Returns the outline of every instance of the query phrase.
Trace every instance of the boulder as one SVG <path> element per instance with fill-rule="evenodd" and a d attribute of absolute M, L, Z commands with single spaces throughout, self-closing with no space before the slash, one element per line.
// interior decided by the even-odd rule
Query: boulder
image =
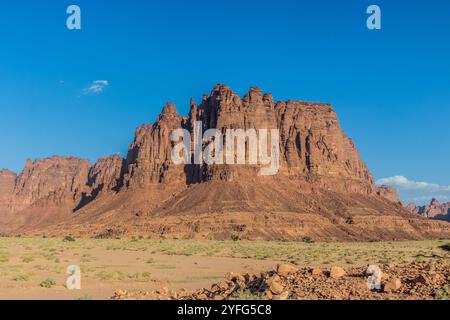
<path fill-rule="evenodd" d="M 330 275 L 329 273 L 330 278 L 335 279 L 339 279 L 346 275 L 346 271 L 342 268 L 337 266 L 333 266 L 330 270 Z"/>

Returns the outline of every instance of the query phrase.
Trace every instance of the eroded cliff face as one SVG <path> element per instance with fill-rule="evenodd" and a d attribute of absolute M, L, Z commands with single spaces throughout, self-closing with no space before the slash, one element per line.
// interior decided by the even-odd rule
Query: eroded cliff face
<path fill-rule="evenodd" d="M 346 192 L 355 192 L 369 194 L 376 191 L 370 172 L 362 161 L 352 141 L 343 133 L 335 112 L 330 105 L 297 101 L 279 102 L 275 103 L 271 94 L 263 94 L 259 88 L 252 88 L 242 99 L 225 85 L 217 85 L 209 95 L 205 95 L 199 106 L 192 100 L 189 118 L 181 118 L 172 103 L 166 106 L 155 124 L 146 125 L 138 128 L 135 139 L 130 149 L 127 159 L 127 174 L 125 178 L 126 185 L 153 183 L 164 183 L 178 179 L 185 180 L 188 184 L 210 181 L 228 181 L 247 178 L 253 180 L 258 176 L 260 165 L 187 165 L 180 171 L 181 167 L 173 165 L 170 158 L 172 147 L 169 135 L 173 129 L 183 128 L 189 130 L 193 141 L 195 123 L 201 120 L 203 133 L 210 129 L 218 129 L 225 135 L 227 129 L 258 130 L 280 129 L 280 169 L 276 177 L 287 176 L 308 179 L 317 185 Z M 229 141 L 224 141 L 224 150 Z"/>
<path fill-rule="evenodd" d="M 377 193 L 378 195 L 387 199 L 391 201 L 392 202 L 401 204 L 401 202 L 396 189 L 392 187 L 385 185 L 381 185 L 381 186 L 377 188 Z"/>
<path fill-rule="evenodd" d="M 171 153 L 173 145 L 171 141 L 171 134 L 172 130 L 182 128 L 185 122 L 185 118 L 180 117 L 174 105 L 169 102 L 163 109 L 156 122 L 156 123 L 141 126 L 136 131 L 134 140 L 129 149 L 125 165 L 125 174 L 123 180 L 123 185 L 127 188 L 138 188 L 160 183 L 168 183 L 176 181 L 183 181 L 183 166 L 174 166 L 171 160 Z"/>
<path fill-rule="evenodd" d="M 8 170 L 0 170 L 0 213 L 8 211 L 11 204 L 12 199 L 17 176 L 16 174 Z"/>
<path fill-rule="evenodd" d="M 91 189 L 91 194 L 95 197 L 102 193 L 117 191 L 120 189 L 122 182 L 122 174 L 124 161 L 121 157 L 117 155 L 113 155 L 113 156 L 101 158 L 90 168 L 89 172 L 87 186 Z"/>
<path fill-rule="evenodd" d="M 86 185 L 90 166 L 89 161 L 71 157 L 66 158 L 54 156 L 54 157 L 32 161 L 28 159 L 22 172 L 17 176 L 11 173 L 2 174 L 0 181 L 0 197 L 2 201 L 0 208 L 0 231 L 11 230 L 27 225 L 38 225 L 42 223 L 50 223 L 69 216 L 77 204 L 81 201 L 83 194 L 88 189 Z"/>
<path fill-rule="evenodd" d="M 7 171 L 0 171 L 0 232 L 3 226 L 10 232 L 54 235 L 77 234 L 84 236 L 102 236 L 141 233 L 150 236 L 228 238 L 231 233 L 240 232 L 240 236 L 255 239 L 300 239 L 307 234 L 319 239 L 393 239 L 397 233 L 400 239 L 450 236 L 449 226 L 424 221 L 414 216 L 400 205 L 395 190 L 388 187 L 377 188 L 367 167 L 361 159 L 353 142 L 342 131 L 336 113 L 329 104 L 298 101 L 275 102 L 271 94 L 265 94 L 258 88 L 252 88 L 241 98 L 226 85 L 218 85 L 197 104 L 193 99 L 188 117 L 180 116 L 174 104 L 168 102 L 155 122 L 138 127 L 126 158 L 112 156 L 100 159 L 93 165 L 83 159 L 55 157 L 28 162 L 19 176 Z M 170 138 L 174 129 L 189 130 L 193 143 L 195 124 L 201 121 L 202 134 L 209 129 L 219 129 L 224 135 L 228 129 L 279 130 L 279 142 L 280 168 L 274 176 L 260 175 L 261 165 L 195 164 L 192 154 L 192 164 L 178 165 L 173 163 L 171 156 L 175 144 Z M 203 142 L 200 153 L 208 144 Z M 224 149 L 230 143 L 225 138 Z M 397 232 L 400 225 L 403 231 Z"/>
<path fill-rule="evenodd" d="M 48 201 L 63 204 L 67 202 L 75 203 L 81 199 L 81 195 L 85 188 L 88 177 L 90 165 L 88 161 L 72 157 L 68 158 L 56 157 L 36 160 L 34 161 L 28 160 L 23 170 L 19 175 L 15 183 L 11 208 L 13 212 L 19 211 L 40 201 Z"/>

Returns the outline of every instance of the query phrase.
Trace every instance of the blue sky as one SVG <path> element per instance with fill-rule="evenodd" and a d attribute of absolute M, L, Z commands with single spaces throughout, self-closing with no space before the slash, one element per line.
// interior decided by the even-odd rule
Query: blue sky
<path fill-rule="evenodd" d="M 357 0 L 337 1 L 243 1 L 178 0 L 170 1 L 109 1 L 105 0 L 39 1 L 27 0 L 2 4 L 0 10 L 0 124 L 2 132 L 0 140 L 0 167 L 20 171 L 26 159 L 60 155 L 74 155 L 95 161 L 98 157 L 118 152 L 124 155 L 138 125 L 153 121 L 167 100 L 174 102 L 182 113 L 187 113 L 190 96 L 198 100 L 217 83 L 226 83 L 242 96 L 250 86 L 258 86 L 274 95 L 275 99 L 299 99 L 333 103 L 345 132 L 354 139 L 364 159 L 377 179 L 390 178 L 391 183 L 398 186 L 405 201 L 414 200 L 421 202 L 434 195 L 450 202 L 450 164 L 449 131 L 450 107 L 450 2 L 442 0 L 412 1 L 371 1 Z M 371 31 L 366 28 L 366 8 L 371 4 L 378 4 L 382 11 L 382 31 Z M 82 31 L 69 31 L 66 27 L 66 8 L 71 4 L 79 5 L 82 12 Z M 428 189 L 418 182 L 423 182 L 435 186 Z M 392 177 L 406 177 L 409 183 Z"/>

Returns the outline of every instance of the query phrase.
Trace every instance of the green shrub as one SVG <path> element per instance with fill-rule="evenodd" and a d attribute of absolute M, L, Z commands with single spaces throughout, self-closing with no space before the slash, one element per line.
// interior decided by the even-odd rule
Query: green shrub
<path fill-rule="evenodd" d="M 264 298 L 263 294 L 261 293 L 254 293 L 247 289 L 239 289 L 232 294 L 231 299 L 232 300 L 239 300 L 243 301 L 254 300 L 263 300 Z"/>
<path fill-rule="evenodd" d="M 11 280 L 16 281 L 23 281 L 25 282 L 29 280 L 32 274 L 20 274 L 16 276 Z"/>
<path fill-rule="evenodd" d="M 71 236 L 65 236 L 63 240 L 65 242 L 74 242 L 76 241 L 75 238 L 74 238 Z"/>
<path fill-rule="evenodd" d="M 302 241 L 306 243 L 311 243 L 309 244 L 315 243 L 315 240 L 312 238 L 308 236 L 304 237 L 303 237 Z"/>
<path fill-rule="evenodd" d="M 450 300 L 450 285 L 446 285 L 444 288 L 436 290 L 434 295 L 436 300 Z"/>
<path fill-rule="evenodd" d="M 41 287 L 46 288 L 50 288 L 55 285 L 56 285 L 56 282 L 52 279 L 47 279 L 43 281 L 40 284 Z"/>
<path fill-rule="evenodd" d="M 234 234 L 232 235 L 231 236 L 231 240 L 234 241 L 239 241 L 240 239 L 240 237 L 238 235 Z"/>

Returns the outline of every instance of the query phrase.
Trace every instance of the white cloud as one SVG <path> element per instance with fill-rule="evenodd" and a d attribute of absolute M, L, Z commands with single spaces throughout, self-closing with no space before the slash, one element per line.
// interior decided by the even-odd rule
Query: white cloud
<path fill-rule="evenodd" d="M 414 202 L 420 204 L 428 204 L 432 198 L 437 198 L 442 202 L 450 200 L 450 186 L 441 185 L 433 183 L 425 182 L 419 182 L 411 180 L 403 176 L 394 176 L 392 177 L 384 178 L 380 179 L 375 183 L 378 185 L 388 185 L 396 188 L 399 192 L 401 198 L 405 203 Z"/>
<path fill-rule="evenodd" d="M 450 186 L 444 186 L 436 184 L 425 182 L 418 182 L 410 180 L 403 176 L 392 176 L 394 177 L 385 178 L 378 180 L 376 184 L 380 185 L 384 184 L 388 185 L 406 190 L 418 190 L 439 191 L 450 191 Z"/>
<path fill-rule="evenodd" d="M 106 87 L 109 85 L 109 81 L 107 80 L 94 80 L 89 86 L 83 90 L 84 94 L 100 94 L 104 89 Z"/>

